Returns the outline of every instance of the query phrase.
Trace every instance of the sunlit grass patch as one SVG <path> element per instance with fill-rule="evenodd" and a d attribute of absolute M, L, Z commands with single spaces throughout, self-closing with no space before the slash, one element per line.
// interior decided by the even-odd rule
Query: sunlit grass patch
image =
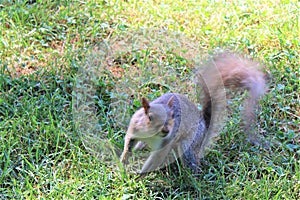
<path fill-rule="evenodd" d="M 9 199 L 63 198 L 68 199 L 189 199 L 298 199 L 300 187 L 299 160 L 300 149 L 299 122 L 299 96 L 300 92 L 299 71 L 299 3 L 295 1 L 203 1 L 199 2 L 178 1 L 0 1 L 0 191 L 0 198 Z M 110 162 L 102 162 L 100 148 L 92 152 L 82 136 L 86 130 L 78 128 L 74 115 L 74 97 L 79 78 L 86 82 L 85 76 L 79 76 L 80 70 L 88 68 L 87 59 L 98 70 L 101 65 L 101 56 L 99 49 L 104 42 L 121 42 L 134 34 L 138 35 L 141 40 L 139 47 L 125 43 L 127 48 L 115 46 L 111 48 L 112 53 L 99 74 L 94 74 L 92 99 L 96 129 L 102 138 L 93 141 L 93 144 L 101 144 L 103 137 L 119 150 L 123 148 L 123 139 L 130 116 L 140 105 L 140 98 L 144 96 L 151 100 L 167 92 L 179 92 L 186 95 L 198 104 L 192 77 L 202 61 L 214 53 L 223 49 L 229 49 L 243 53 L 263 63 L 269 78 L 269 91 L 261 101 L 258 118 L 258 131 L 271 145 L 271 149 L 262 149 L 247 143 L 238 125 L 240 121 L 239 115 L 242 97 L 236 95 L 229 102 L 230 115 L 220 139 L 215 146 L 202 161 L 202 173 L 192 174 L 177 163 L 161 171 L 153 173 L 138 182 L 133 174 L 127 174 L 117 168 L 117 158 L 110 158 Z"/>

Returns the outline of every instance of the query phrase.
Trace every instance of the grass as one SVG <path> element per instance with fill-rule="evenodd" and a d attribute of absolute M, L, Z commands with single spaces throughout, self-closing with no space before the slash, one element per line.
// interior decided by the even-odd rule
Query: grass
<path fill-rule="evenodd" d="M 0 1 L 0 113 L 0 199 L 192 199 L 299 199 L 300 184 L 299 85 L 299 2 L 295 1 L 190 1 L 38 1 Z M 258 132 L 272 144 L 269 150 L 257 148 L 246 143 L 238 125 L 241 96 L 237 95 L 229 101 L 229 117 L 219 141 L 202 161 L 202 173 L 195 175 L 176 163 L 167 169 L 153 173 L 140 181 L 118 169 L 116 160 L 123 145 L 123 139 L 130 116 L 140 105 L 138 99 L 142 96 L 152 99 L 166 92 L 181 92 L 197 103 L 195 88 L 191 78 L 200 61 L 219 49 L 229 49 L 246 54 L 264 63 L 270 77 L 268 94 L 261 101 Z M 110 42 L 112 54 L 105 58 L 102 53 L 104 40 Z M 132 46 L 134 40 L 128 40 L 123 47 L 121 42 L 133 36 L 138 42 Z M 115 152 L 110 150 L 110 145 L 117 147 Z M 141 29 L 152 30 L 144 33 Z"/>

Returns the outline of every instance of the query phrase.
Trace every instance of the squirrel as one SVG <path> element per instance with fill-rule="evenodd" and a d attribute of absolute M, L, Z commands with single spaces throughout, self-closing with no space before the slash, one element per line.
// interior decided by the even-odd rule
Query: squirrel
<path fill-rule="evenodd" d="M 249 92 L 248 96 L 245 100 L 244 110 L 242 112 L 243 127 L 244 131 L 251 143 L 256 144 L 261 144 L 261 142 L 254 133 L 255 123 L 255 113 L 260 97 L 264 95 L 267 89 L 265 74 L 258 69 L 260 65 L 256 62 L 234 53 L 223 53 L 215 56 L 206 66 L 203 71 L 196 76 L 197 80 L 197 88 L 202 88 L 200 92 L 200 102 L 202 106 L 201 112 L 195 104 L 183 95 L 175 93 L 167 93 L 150 102 L 146 99 L 142 98 L 142 107 L 134 113 L 130 121 L 125 137 L 124 149 L 121 156 L 120 161 L 124 164 L 128 163 L 128 155 L 132 150 L 134 146 L 136 151 L 149 145 L 151 151 L 140 172 L 141 175 L 156 170 L 165 165 L 170 156 L 171 152 L 175 152 L 175 159 L 180 158 L 184 166 L 188 167 L 195 172 L 199 172 L 200 160 L 204 155 L 205 150 L 210 146 L 212 139 L 218 136 L 225 113 L 226 105 L 226 93 L 225 88 L 240 88 Z"/>

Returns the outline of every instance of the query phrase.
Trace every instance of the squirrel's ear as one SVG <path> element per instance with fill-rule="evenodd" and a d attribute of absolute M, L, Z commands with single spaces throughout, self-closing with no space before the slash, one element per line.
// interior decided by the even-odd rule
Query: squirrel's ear
<path fill-rule="evenodd" d="M 142 105 L 144 109 L 146 115 L 147 114 L 148 114 L 150 106 L 149 103 L 146 98 L 142 98 Z"/>
<path fill-rule="evenodd" d="M 171 108 L 173 106 L 174 96 L 173 96 L 168 100 L 167 105 Z"/>

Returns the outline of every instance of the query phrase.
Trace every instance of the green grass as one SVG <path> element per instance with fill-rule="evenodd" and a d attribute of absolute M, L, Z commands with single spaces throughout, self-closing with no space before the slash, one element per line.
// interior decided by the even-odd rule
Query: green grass
<path fill-rule="evenodd" d="M 300 146 L 299 123 L 300 97 L 299 59 L 300 50 L 298 1 L 196 1 L 44 1 L 38 0 L 34 3 L 23 1 L 0 1 L 0 199 L 195 199 L 300 199 Z M 238 124 L 241 96 L 235 96 L 229 102 L 229 117 L 220 138 L 214 147 L 202 161 L 202 173 L 195 175 L 176 163 L 167 169 L 153 173 L 138 182 L 135 176 L 123 173 L 118 167 L 117 158 L 123 145 L 123 139 L 130 116 L 140 105 L 138 99 L 142 96 L 152 99 L 167 92 L 180 92 L 196 102 L 196 92 L 191 78 L 200 61 L 220 49 L 229 49 L 243 53 L 264 63 L 270 77 L 268 94 L 262 99 L 258 118 L 259 124 L 258 132 L 271 144 L 271 149 L 263 149 L 247 144 Z M 139 39 L 137 49 L 131 48 L 132 41 L 127 42 L 125 46 L 112 46 L 112 57 L 103 61 L 103 41 L 119 44 L 131 35 Z M 153 30 L 145 33 L 140 29 Z M 116 152 L 110 150 L 112 144 Z"/>

